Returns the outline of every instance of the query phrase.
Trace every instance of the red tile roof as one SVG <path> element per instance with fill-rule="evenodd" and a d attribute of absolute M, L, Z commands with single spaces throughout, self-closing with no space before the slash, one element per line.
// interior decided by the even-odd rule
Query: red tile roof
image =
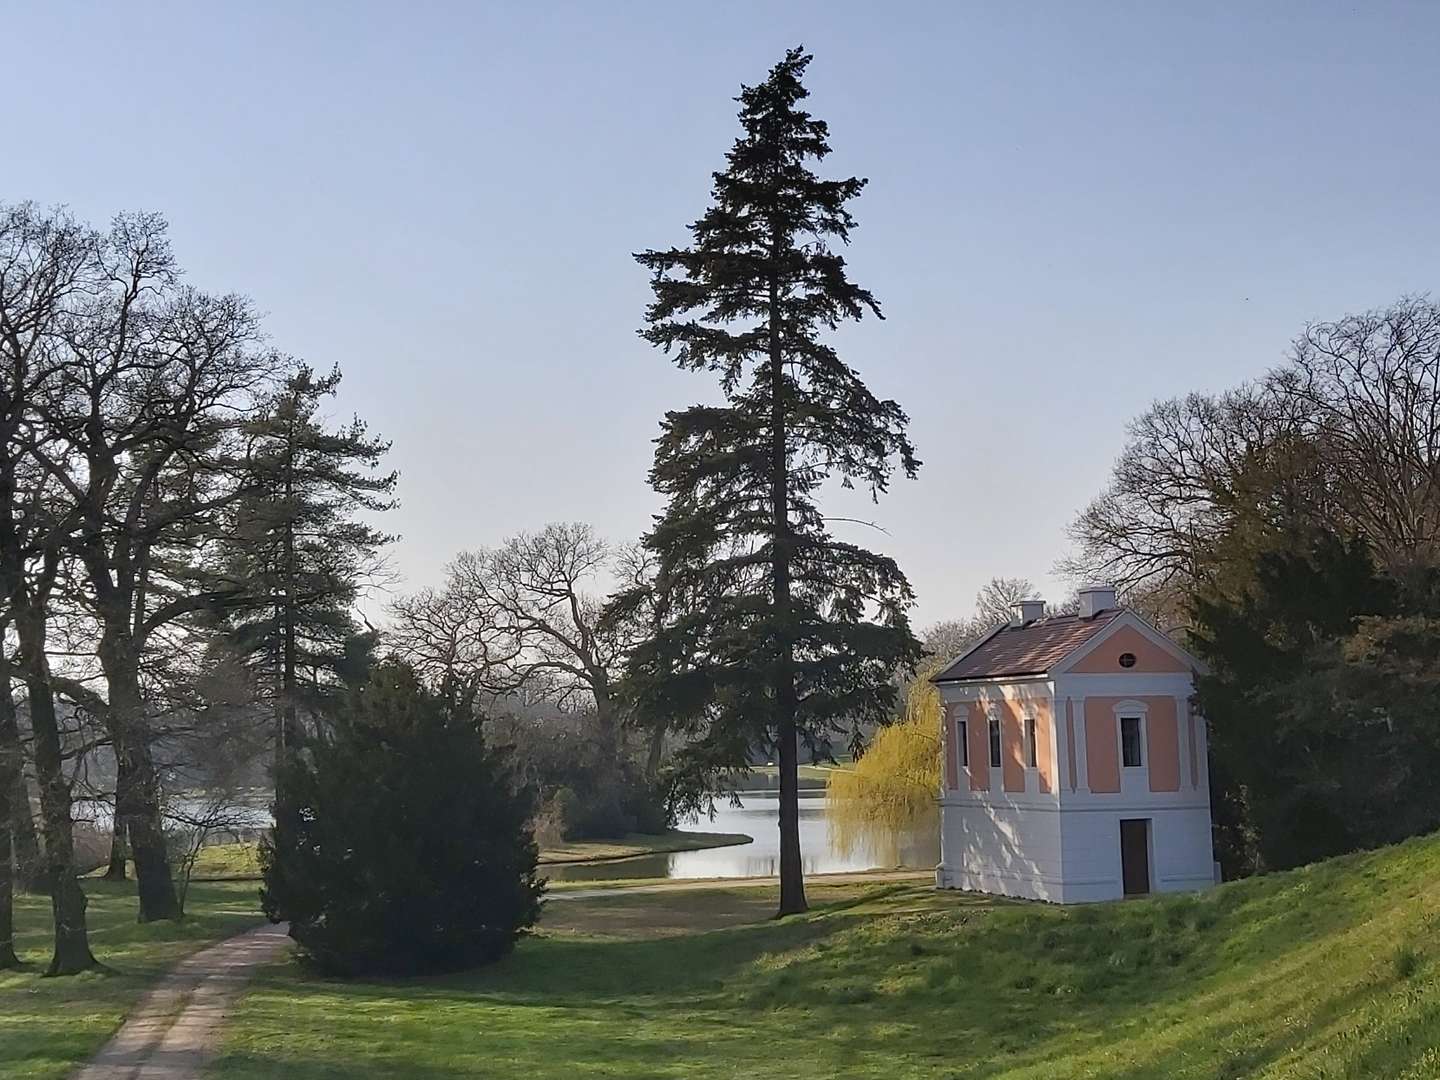
<path fill-rule="evenodd" d="M 1020 626 L 1006 626 L 967 653 L 963 654 L 933 678 L 933 682 L 944 682 L 1044 674 L 1071 653 L 1091 639 L 1122 613 L 1120 608 L 1104 610 L 1089 618 L 1073 615 L 1057 616 L 1039 620 Z"/>

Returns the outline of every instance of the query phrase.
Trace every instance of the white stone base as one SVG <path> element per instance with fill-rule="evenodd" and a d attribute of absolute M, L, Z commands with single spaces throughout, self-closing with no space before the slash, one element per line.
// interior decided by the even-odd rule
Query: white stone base
<path fill-rule="evenodd" d="M 1149 818 L 1151 892 L 1189 891 L 1208 887 L 1214 879 L 1209 806 L 1092 806 L 1069 808 L 942 802 L 942 860 L 936 871 L 937 887 L 1065 903 L 1118 899 L 1124 895 L 1121 867 L 1119 822 L 1123 819 Z"/>

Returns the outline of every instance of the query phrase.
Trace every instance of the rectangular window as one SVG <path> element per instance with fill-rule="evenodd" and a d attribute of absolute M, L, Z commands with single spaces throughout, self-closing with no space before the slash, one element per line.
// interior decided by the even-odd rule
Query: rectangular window
<path fill-rule="evenodd" d="M 1001 731 L 999 719 L 991 717 L 989 721 L 989 754 L 991 767 L 1000 767 L 1002 762 L 1001 755 Z"/>
<path fill-rule="evenodd" d="M 1139 767 L 1143 764 L 1142 751 L 1141 719 L 1137 717 L 1122 717 L 1120 721 L 1121 727 L 1122 761 L 1125 767 Z"/>
<path fill-rule="evenodd" d="M 958 758 L 961 767 L 968 767 L 969 763 L 968 730 L 968 723 L 964 720 L 958 720 L 957 725 Z"/>
<path fill-rule="evenodd" d="M 1036 768 L 1038 763 L 1038 753 L 1036 733 L 1036 720 L 1032 717 L 1026 717 L 1025 722 L 1025 732 L 1027 763 L 1028 768 Z"/>

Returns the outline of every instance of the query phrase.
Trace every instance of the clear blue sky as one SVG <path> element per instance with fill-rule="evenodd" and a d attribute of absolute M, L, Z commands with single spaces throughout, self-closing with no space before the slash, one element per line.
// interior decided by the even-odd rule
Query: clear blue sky
<path fill-rule="evenodd" d="M 617 540 L 640 534 L 657 505 L 644 480 L 660 413 L 706 395 L 704 377 L 678 373 L 635 337 L 648 288 L 629 252 L 681 241 L 735 132 L 733 95 L 797 42 L 813 50 L 811 107 L 833 127 L 832 172 L 869 176 L 850 257 L 855 277 L 882 298 L 888 319 L 846 332 L 838 344 L 876 389 L 908 407 L 924 469 L 873 510 L 847 502 L 835 511 L 876 517 L 889 532 L 867 538 L 898 556 L 919 594 L 918 622 L 968 613 L 975 589 L 992 575 L 1030 576 L 1054 597 L 1068 519 L 1103 484 L 1129 418 L 1156 398 L 1229 385 L 1274 365 L 1303 324 L 1440 287 L 1440 4 L 1079 4 L 671 3 L 2 4 L 7 102 L 2 198 L 62 202 L 98 223 L 120 208 L 163 210 L 194 284 L 253 295 L 278 347 L 347 373 L 342 403 L 391 439 L 402 480 L 395 565 L 412 585 L 434 581 L 449 555 L 555 519 L 586 519 Z"/>

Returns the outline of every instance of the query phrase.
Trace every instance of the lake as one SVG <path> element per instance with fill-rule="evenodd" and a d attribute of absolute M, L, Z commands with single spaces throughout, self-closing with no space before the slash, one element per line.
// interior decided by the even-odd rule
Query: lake
<path fill-rule="evenodd" d="M 707 832 L 743 833 L 754 837 L 752 844 L 648 856 L 587 865 L 554 865 L 541 868 L 545 876 L 553 880 L 593 880 L 648 877 L 687 878 L 733 878 L 777 875 L 779 859 L 778 794 L 770 791 L 741 792 L 739 807 L 717 799 L 714 817 L 681 823 L 680 829 Z M 938 827 L 892 838 L 887 842 L 858 846 L 846 854 L 832 843 L 827 816 L 829 802 L 823 790 L 800 791 L 800 844 L 806 875 L 904 867 L 931 870 L 939 860 Z"/>

